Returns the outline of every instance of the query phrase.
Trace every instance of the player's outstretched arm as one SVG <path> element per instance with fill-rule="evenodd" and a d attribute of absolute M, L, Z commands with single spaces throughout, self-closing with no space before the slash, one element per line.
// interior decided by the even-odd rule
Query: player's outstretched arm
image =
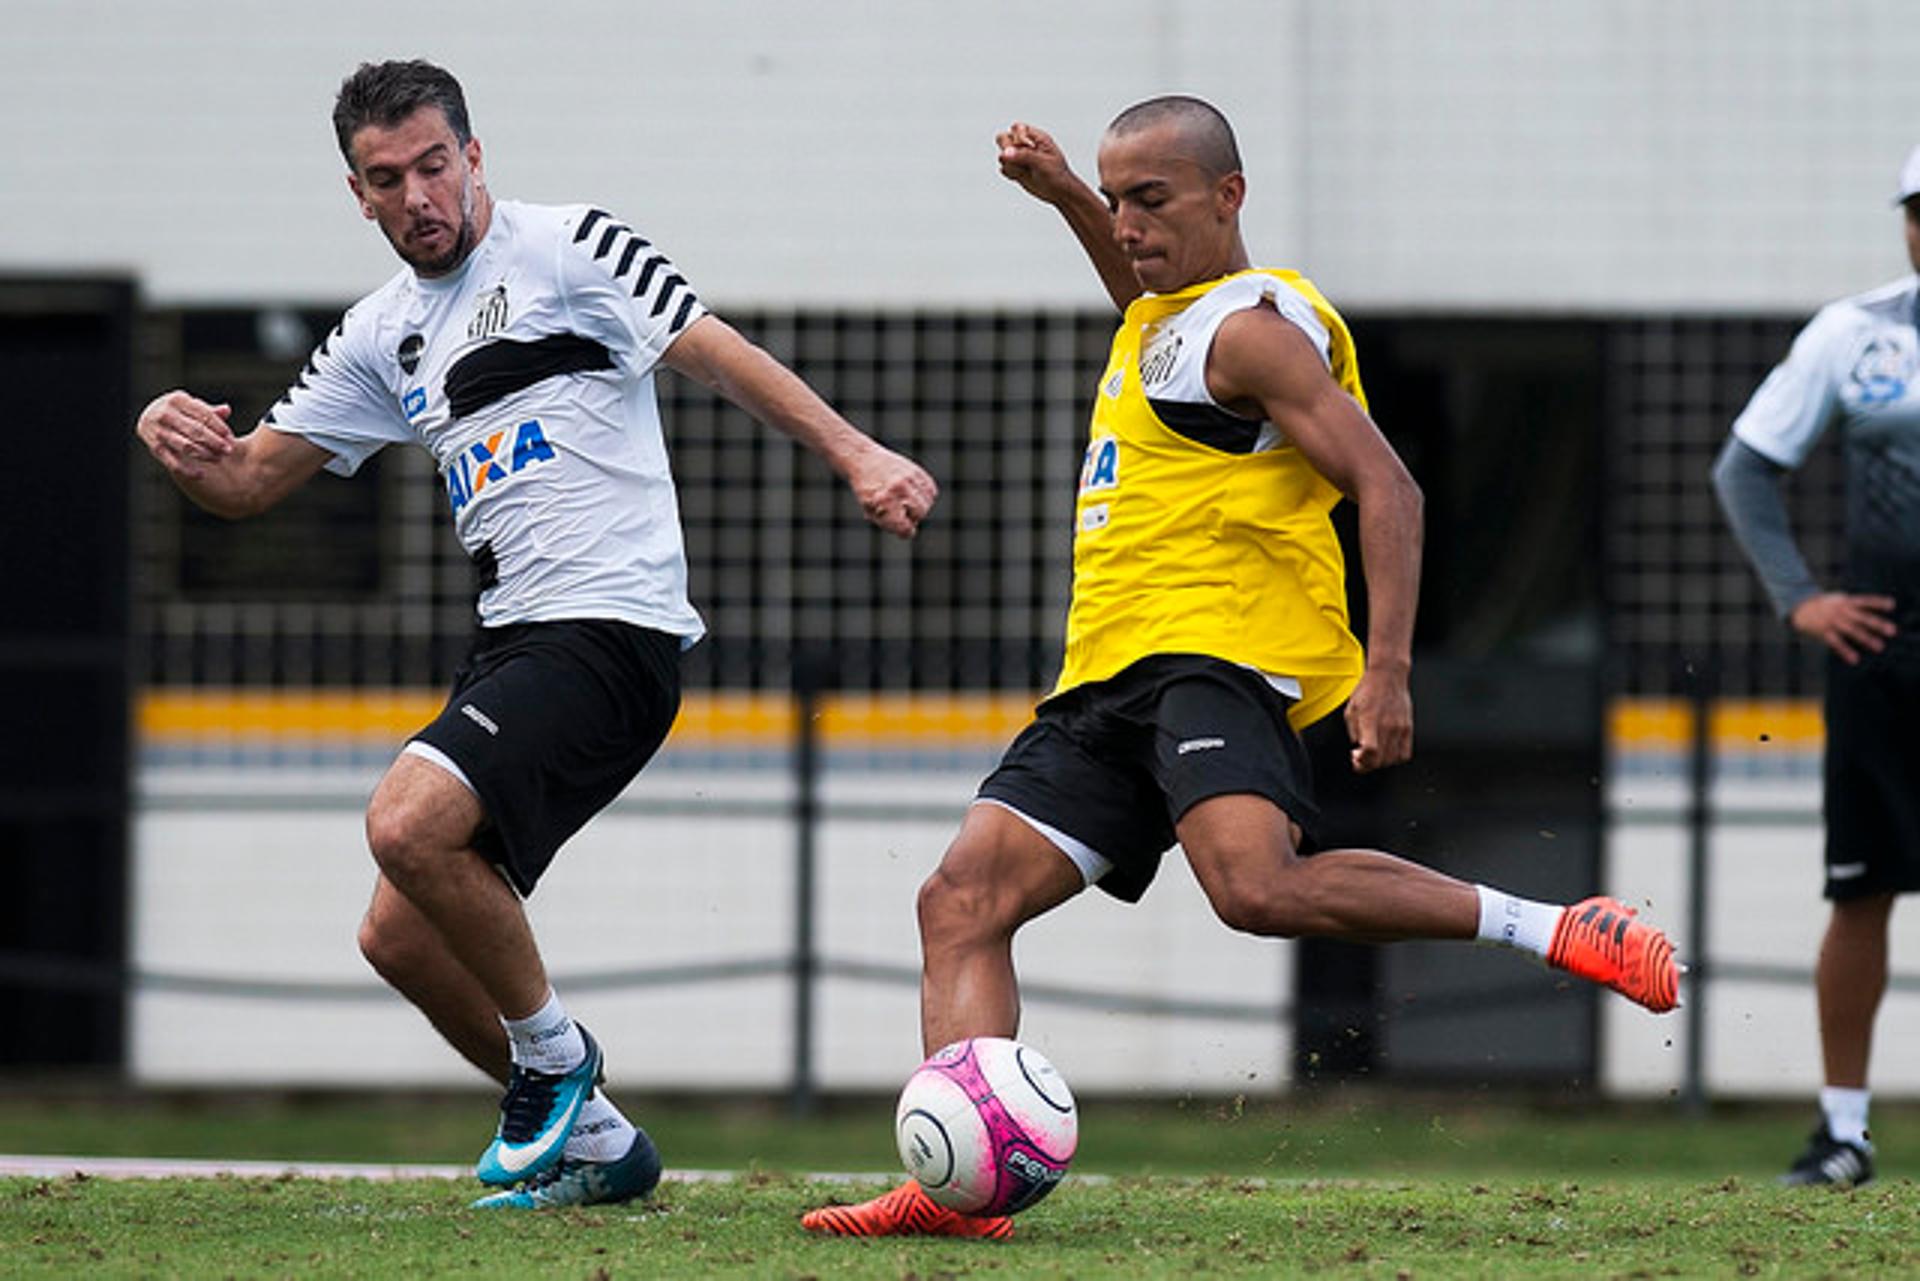
<path fill-rule="evenodd" d="M 692 324 L 668 348 L 662 360 L 671 368 L 706 385 L 764 423 L 792 437 L 823 458 L 847 482 L 871 523 L 901 538 L 911 538 L 938 498 L 938 485 L 915 461 L 887 448 L 852 425 L 813 391 L 802 379 L 720 319 L 708 313 Z"/>
<path fill-rule="evenodd" d="M 1235 314 L 1222 324 L 1209 355 L 1208 388 L 1221 403 L 1265 416 L 1325 477 L 1355 502 L 1369 611 L 1366 671 L 1346 706 L 1355 771 L 1365 772 L 1403 762 L 1412 755 L 1413 727 L 1409 679 L 1423 540 L 1423 495 L 1404 464 L 1360 405 L 1335 382 L 1315 349 L 1299 329 L 1270 308 L 1256 307 Z"/>
<path fill-rule="evenodd" d="M 996 136 L 1001 174 L 1060 212 L 1090 260 L 1115 305 L 1122 311 L 1143 292 L 1132 266 L 1113 236 L 1113 215 L 1105 199 L 1073 173 L 1059 147 L 1045 130 L 1017 121 Z"/>
<path fill-rule="evenodd" d="M 136 422 L 135 433 L 183 493 L 208 512 L 231 519 L 257 514 L 275 505 L 323 467 L 331 455 L 301 437 L 263 427 L 237 438 L 230 428 L 230 405 L 209 403 L 178 389 L 162 394 L 147 405 Z"/>

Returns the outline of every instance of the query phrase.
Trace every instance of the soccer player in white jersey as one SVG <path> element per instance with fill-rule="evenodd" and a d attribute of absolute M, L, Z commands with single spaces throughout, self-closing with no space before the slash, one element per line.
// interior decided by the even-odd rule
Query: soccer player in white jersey
<path fill-rule="evenodd" d="M 1816 313 L 1737 418 L 1712 474 L 1724 512 L 1782 620 L 1829 651 L 1824 702 L 1825 895 L 1832 905 L 1815 972 L 1824 1076 L 1820 1123 L 1783 1183 L 1858 1185 L 1873 1178 L 1868 1076 L 1873 1026 L 1888 980 L 1888 929 L 1894 897 L 1920 888 L 1920 601 L 1920 276 L 1912 275 L 1831 304 Z M 1846 564 L 1837 585 L 1822 585 L 1799 552 L 1781 495 L 1782 479 L 1805 460 L 1827 429 L 1837 427 L 1846 465 Z M 1920 147 L 1902 168 L 1894 202 L 1903 208 L 1907 257 L 1920 272 Z"/>
<path fill-rule="evenodd" d="M 443 713 L 409 742 L 379 783 L 367 812 L 367 837 L 380 874 L 359 937 L 366 958 L 468 1060 L 506 1085 L 498 1131 L 476 1167 L 481 1181 L 501 1188 L 475 1204 L 524 1208 L 627 1200 L 651 1191 L 661 1170 L 654 1146 L 601 1092 L 602 1052 L 552 991 L 522 905 L 561 843 L 622 791 L 664 739 L 679 704 L 678 656 L 704 629 L 689 601 L 676 501 L 657 412 L 652 372 L 660 363 L 699 381 L 821 456 L 846 481 L 874 525 L 910 538 L 938 495 L 930 475 L 846 422 L 792 373 L 704 308 L 661 249 L 610 213 L 586 206 L 544 207 L 492 198 L 459 83 L 442 68 L 418 61 L 364 64 L 341 84 L 333 118 L 352 196 L 406 265 L 388 282 L 351 308 L 256 429 L 236 436 L 226 407 L 175 389 L 142 411 L 135 431 L 183 492 L 208 511 L 235 519 L 268 509 L 323 468 L 347 476 L 387 442 L 416 442 L 432 453 L 445 480 L 459 538 L 479 569 L 478 636 Z"/>

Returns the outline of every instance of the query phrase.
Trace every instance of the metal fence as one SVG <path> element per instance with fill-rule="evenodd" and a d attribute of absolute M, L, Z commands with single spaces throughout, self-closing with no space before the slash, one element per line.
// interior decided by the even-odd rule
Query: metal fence
<path fill-rule="evenodd" d="M 923 460 L 943 482 L 943 508 L 911 548 L 873 533 L 826 468 L 701 389 L 664 374 L 662 395 L 698 602 L 713 632 L 689 657 L 689 687 L 701 691 L 1034 691 L 1052 677 L 1069 581 L 1069 520 L 1089 389 L 1103 359 L 1112 318 L 1101 314 L 921 313 L 744 313 L 729 317 L 862 425 Z M 1357 317 L 1363 364 L 1389 376 L 1373 388 L 1385 428 L 1429 485 L 1432 615 L 1446 621 L 1422 642 L 1502 662 L 1501 617 L 1537 627 L 1527 640 L 1592 619 L 1593 649 L 1574 636 L 1574 662 L 1593 662 L 1607 700 L 1804 698 L 1818 690 L 1821 658 L 1773 619 L 1714 504 L 1707 473 L 1734 415 L 1791 338 L 1797 319 L 1704 317 L 1510 321 Z M 440 487 L 421 451 L 387 450 L 353 484 L 321 480 L 241 537 L 179 501 L 153 467 L 136 468 L 135 598 L 142 682 L 149 689 L 328 687 L 430 688 L 445 680 L 471 629 L 471 573 L 449 530 Z M 178 383 L 234 404 L 237 422 L 265 407 L 332 313 L 157 312 L 144 320 L 142 379 L 150 389 Z M 1591 504 L 1593 519 L 1549 524 L 1559 537 L 1594 539 L 1508 577 L 1539 599 L 1464 609 L 1463 596 L 1494 601 L 1482 558 L 1505 556 L 1484 476 L 1501 467 L 1524 482 L 1574 484 L 1580 492 L 1521 493 L 1511 501 L 1563 508 Z M 1842 475 L 1831 449 L 1816 451 L 1789 491 L 1797 526 L 1817 570 L 1838 561 Z M 1687 741 L 1695 912 L 1686 934 L 1705 949 L 1708 824 L 1742 818 L 1710 810 L 1715 745 Z M 1493 438 L 1474 407 L 1501 397 L 1421 373 L 1471 361 L 1507 380 L 1510 426 Z M 791 960 L 798 1025 L 816 979 L 835 964 L 809 948 L 803 896 Z M 1689 1055 L 1699 1055 L 1714 963 L 1697 952 Z M 792 818 L 804 884 L 816 802 L 803 787 Z M 1424 394 L 1453 398 L 1451 436 L 1423 427 Z M 1591 392 L 1592 435 L 1565 422 Z M 1532 466 L 1530 454 L 1574 450 L 1572 465 Z M 1761 979 L 1804 985 L 1805 969 L 1785 966 Z M 775 752 L 806 773 L 806 740 Z M 1698 1061 L 1689 1063 L 1688 1096 L 1705 1091 Z M 1546 351 L 1553 364 L 1528 369 L 1528 351 Z M 1596 600 L 1568 587 L 1590 573 Z M 803 1093 L 811 1074 L 797 1061 L 793 1089 Z"/>

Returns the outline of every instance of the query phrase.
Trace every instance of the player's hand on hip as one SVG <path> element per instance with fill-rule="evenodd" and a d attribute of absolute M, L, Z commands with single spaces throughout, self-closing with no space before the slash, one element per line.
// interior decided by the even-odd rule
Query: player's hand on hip
<path fill-rule="evenodd" d="M 1865 653 L 1880 653 L 1898 630 L 1891 616 L 1896 604 L 1894 598 L 1885 595 L 1826 592 L 1807 598 L 1794 607 L 1789 616 L 1790 624 L 1802 634 L 1820 642 L 1849 665 L 1857 665 Z"/>
<path fill-rule="evenodd" d="M 1021 122 L 1015 122 L 996 136 L 1000 173 L 1035 197 L 1049 203 L 1056 203 L 1071 187 L 1074 180 L 1063 153 L 1051 137 L 1045 131 Z"/>
<path fill-rule="evenodd" d="M 877 446 L 862 457 L 849 474 L 848 481 L 870 522 L 882 529 L 901 538 L 911 538 L 938 498 L 938 487 L 931 475 L 911 459 L 881 446 Z"/>
<path fill-rule="evenodd" d="M 229 423 L 231 405 L 207 403 L 180 389 L 162 394 L 147 405 L 136 422 L 136 434 L 156 460 L 171 473 L 196 478 L 208 465 L 217 463 L 235 449 L 235 439 Z"/>
<path fill-rule="evenodd" d="M 1363 676 L 1346 704 L 1345 719 L 1352 746 L 1350 758 L 1354 772 L 1365 773 L 1402 763 L 1411 757 L 1413 741 L 1412 701 L 1405 676 L 1370 669 Z"/>

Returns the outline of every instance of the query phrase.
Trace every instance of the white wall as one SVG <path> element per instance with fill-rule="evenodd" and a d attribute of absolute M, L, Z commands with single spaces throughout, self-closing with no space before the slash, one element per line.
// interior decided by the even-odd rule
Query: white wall
<path fill-rule="evenodd" d="M 1899 160 L 1920 135 L 1920 26 L 1903 0 L 1215 0 L 1204 3 L 848 0 L 673 3 L 336 0 L 316 7 L 229 0 L 7 0 L 0 13 L 0 270 L 134 270 L 157 302 L 343 301 L 379 283 L 395 263 L 347 200 L 327 118 L 338 80 L 362 58 L 424 55 L 463 77 L 496 191 L 524 198 L 605 202 L 668 248 L 706 298 L 724 304 L 1097 305 L 1100 295 L 1064 230 L 995 174 L 990 136 L 1014 116 L 1050 126 L 1085 173 L 1102 124 L 1130 100 L 1175 89 L 1210 96 L 1238 123 L 1250 177 L 1249 241 L 1261 260 L 1303 265 L 1346 307 L 1801 309 L 1905 270 L 1890 189 Z"/>
<path fill-rule="evenodd" d="M 382 992 L 353 945 L 372 879 L 359 810 L 375 774 L 146 769 L 134 829 L 133 970 L 149 978 L 132 999 L 130 1072 L 145 1084 L 470 1085 L 479 1081 L 400 999 Z M 779 807 L 791 794 L 781 772 L 702 773 L 675 767 L 670 753 L 568 845 L 529 907 L 556 984 L 608 1048 L 616 1087 L 781 1090 L 791 1078 L 793 986 L 783 974 L 669 987 L 595 982 L 638 969 L 780 959 L 792 952 L 793 832 Z M 1084 1092 L 1269 1092 L 1289 1082 L 1291 1046 L 1286 1023 L 1142 1013 L 1128 1007 L 1140 999 L 1284 1006 L 1292 994 L 1292 945 L 1231 934 L 1212 917 L 1183 860 L 1172 856 L 1144 903 L 1127 909 L 1095 891 L 1023 930 L 1017 952 L 1024 981 L 1105 996 L 1081 1005 L 1028 998 L 1022 1030 Z M 1714 1097 L 1811 1098 L 1820 1082 L 1810 969 L 1827 911 L 1819 899 L 1817 783 L 1723 785 L 1715 803 L 1749 818 L 1714 828 L 1708 962 L 1786 967 L 1803 977 L 1783 982 L 1719 981 L 1705 994 L 1705 1074 Z M 893 972 L 918 966 L 912 898 L 954 831 L 979 772 L 854 774 L 830 780 L 825 800 L 869 811 L 829 818 L 820 829 L 819 954 L 830 964 Z M 1613 779 L 1605 890 L 1641 906 L 1697 962 L 1698 942 L 1688 938 L 1687 849 L 1679 777 L 1641 771 Z M 917 993 L 912 983 L 841 975 L 822 981 L 816 1028 L 819 1084 L 829 1090 L 890 1090 L 918 1060 Z M 1685 1011 L 1661 1017 L 1603 998 L 1600 1086 L 1622 1096 L 1670 1097 L 1683 1087 L 1690 1022 Z M 1878 1024 L 1873 1084 L 1882 1097 L 1920 1097 L 1920 993 L 1890 992 Z M 366 999 L 317 1000 L 181 989 L 180 979 L 325 985 L 364 992 Z M 1893 918 L 1893 969 L 1911 975 L 1920 964 L 1920 915 L 1904 909 Z M 874 805 L 919 806 L 912 818 L 876 818 Z M 1778 823 L 1751 822 L 1758 808 L 1777 810 Z"/>
<path fill-rule="evenodd" d="M 131 1000 L 130 1073 L 141 1083 L 476 1085 L 481 1083 L 400 998 L 384 993 L 355 948 L 355 931 L 373 883 L 359 809 L 378 774 L 256 771 L 143 771 L 133 840 L 132 969 L 145 977 Z M 615 1087 L 782 1090 L 791 1078 L 794 986 L 783 974 L 652 987 L 603 981 L 637 969 L 783 959 L 793 953 L 793 828 L 776 805 L 791 794 L 781 772 L 688 773 L 664 758 L 566 847 L 528 907 L 556 987 L 607 1048 Z M 1027 982 L 1111 995 L 1108 1003 L 1069 1005 L 1029 996 L 1022 1031 L 1082 1090 L 1269 1091 L 1285 1081 L 1292 1048 L 1280 1008 L 1291 998 L 1291 947 L 1230 933 L 1215 921 L 1183 860 L 1174 858 L 1140 908 L 1128 909 L 1095 892 L 1022 932 L 1017 956 Z M 820 984 L 816 1037 L 819 1085 L 834 1090 L 893 1090 L 920 1060 L 914 894 L 956 829 L 979 772 L 855 777 L 830 783 L 819 841 L 818 952 L 826 963 L 905 973 L 892 981 L 841 975 Z M 1127 1009 L 1128 998 L 1262 1004 L 1276 1012 L 1266 1023 L 1207 1016 L 1173 1018 Z M 908 819 L 831 816 L 839 800 L 921 807 Z M 246 984 L 305 985 L 305 997 L 243 989 Z M 645 809 L 648 802 L 696 807 L 678 816 Z M 313 999 L 316 984 L 352 999 Z"/>
<path fill-rule="evenodd" d="M 1821 895 L 1823 834 L 1817 773 L 1796 780 L 1722 780 L 1712 789 L 1713 821 L 1708 841 L 1706 968 L 1724 970 L 1700 998 L 1692 984 L 1683 989 L 1683 1000 L 1704 999 L 1702 1064 L 1712 1094 L 1718 1097 L 1813 1097 L 1822 1082 L 1812 971 L 1828 913 Z M 1683 960 L 1700 960 L 1702 941 L 1688 939 L 1690 849 L 1683 776 L 1678 765 L 1615 777 L 1609 796 L 1608 878 L 1613 892 L 1640 906 L 1674 935 Z M 1668 1097 L 1682 1090 L 1691 1026 L 1687 1010 L 1658 1018 L 1620 1001 L 1604 1003 L 1602 1081 L 1616 1094 Z M 1881 1097 L 1920 1096 L 1920 993 L 1904 986 L 1887 992 L 1876 1023 L 1870 1084 Z M 1920 973 L 1920 914 L 1907 900 L 1892 915 L 1889 963 L 1896 976 Z M 1796 981 L 1774 982 L 1725 975 L 1741 966 L 1798 973 Z"/>

